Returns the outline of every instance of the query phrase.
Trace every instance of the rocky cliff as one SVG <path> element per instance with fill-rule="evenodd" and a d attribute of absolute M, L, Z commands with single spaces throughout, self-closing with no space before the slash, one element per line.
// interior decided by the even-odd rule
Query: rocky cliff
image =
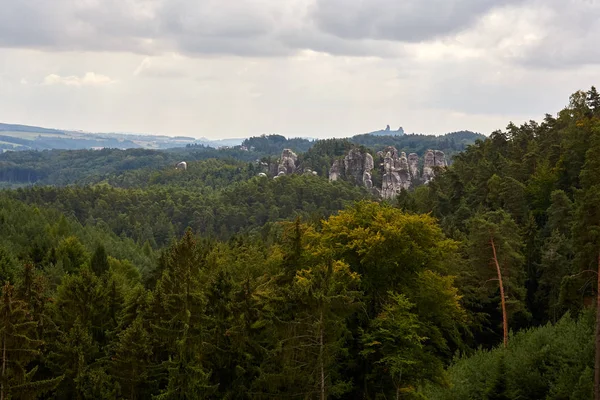
<path fill-rule="evenodd" d="M 423 183 L 428 183 L 435 176 L 435 172 L 436 168 L 443 168 L 447 166 L 445 158 L 445 154 L 441 151 L 437 150 L 428 150 L 424 156 L 423 179 Z"/>
<path fill-rule="evenodd" d="M 279 176 L 292 174 L 296 172 L 296 163 L 298 159 L 297 155 L 293 151 L 289 149 L 283 149 L 281 157 L 278 165 L 277 174 Z"/>
<path fill-rule="evenodd" d="M 436 167 L 446 167 L 445 154 L 437 150 L 428 150 L 425 154 L 422 173 L 420 168 L 419 157 L 416 153 L 412 153 L 407 156 L 404 152 L 399 153 L 395 147 L 391 146 L 377 153 L 378 159 L 378 166 L 381 173 L 381 189 L 373 187 L 372 171 L 375 167 L 373 157 L 357 148 L 351 150 L 343 160 L 335 160 L 329 171 L 329 181 L 334 181 L 344 177 L 358 185 L 363 186 L 375 193 L 379 193 L 383 199 L 394 199 L 403 189 L 407 190 L 417 184 L 422 183 L 428 183 L 435 175 Z"/>
<path fill-rule="evenodd" d="M 419 158 L 417 154 L 415 153 L 410 153 L 408 156 L 408 161 L 410 174 L 412 179 L 414 180 L 418 180 L 419 178 Z"/>
<path fill-rule="evenodd" d="M 408 189 L 411 185 L 411 178 L 409 168 L 408 160 L 405 153 L 403 152 L 399 154 L 395 147 L 390 146 L 383 151 L 378 153 L 379 156 L 383 161 L 382 165 L 383 169 L 381 196 L 386 199 L 395 197 L 402 189 Z"/>
<path fill-rule="evenodd" d="M 349 151 L 348 155 L 344 159 L 344 169 L 346 178 L 357 184 L 361 184 L 367 187 L 372 187 L 371 172 L 374 167 L 374 160 L 370 153 L 362 152 L 360 149 L 356 148 Z"/>
<path fill-rule="evenodd" d="M 372 155 L 357 148 L 355 148 L 350 150 L 343 160 L 335 160 L 332 165 L 329 171 L 329 181 L 335 181 L 343 177 L 350 181 L 354 182 L 355 184 L 364 186 L 370 189 L 373 185 L 371 176 L 371 172 L 374 167 L 374 161 Z"/>
<path fill-rule="evenodd" d="M 426 184 L 434 178 L 437 170 L 447 166 L 444 153 L 438 150 L 429 150 L 424 154 L 422 168 L 419 157 L 416 153 L 411 153 L 407 156 L 405 152 L 399 152 L 394 146 L 389 146 L 382 151 L 378 152 L 376 159 L 366 151 L 360 148 L 352 148 L 343 159 L 336 159 L 332 164 L 329 170 L 329 181 L 344 179 L 367 189 L 376 195 L 380 195 L 383 199 L 394 199 L 402 190 L 406 190 L 419 184 Z M 270 165 L 262 162 L 261 166 L 272 176 L 276 178 L 284 175 L 297 174 L 316 175 L 317 173 L 306 166 L 298 165 L 298 157 L 291 149 L 284 149 L 278 162 Z M 381 186 L 374 187 L 373 178 L 373 171 L 376 167 L 376 176 L 381 178 Z"/>

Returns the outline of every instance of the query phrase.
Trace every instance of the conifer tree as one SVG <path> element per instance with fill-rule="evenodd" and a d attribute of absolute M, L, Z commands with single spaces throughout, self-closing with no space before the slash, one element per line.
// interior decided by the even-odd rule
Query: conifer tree
<path fill-rule="evenodd" d="M 129 327 L 119 334 L 118 338 L 111 361 L 111 368 L 112 374 L 119 381 L 123 395 L 130 400 L 140 399 L 149 397 L 148 385 L 152 382 L 148 382 L 150 362 L 150 357 L 152 354 L 152 345 L 150 336 L 145 327 L 142 317 L 137 317 Z"/>
<path fill-rule="evenodd" d="M 109 263 L 108 259 L 104 245 L 99 244 L 96 249 L 92 256 L 90 263 L 91 269 L 96 275 L 96 276 L 100 277 L 106 273 L 109 269 Z"/>
<path fill-rule="evenodd" d="M 339 396 L 349 389 L 350 383 L 342 378 L 339 363 L 346 346 L 345 337 L 348 332 L 346 320 L 360 305 L 360 295 L 358 291 L 360 279 L 357 273 L 352 272 L 346 263 L 326 259 L 312 267 L 298 271 L 294 284 L 295 299 L 301 306 L 292 322 L 296 326 L 299 337 L 289 341 L 289 345 L 297 347 L 298 361 L 302 360 L 306 365 L 297 372 L 306 371 L 306 389 L 296 388 L 304 392 L 314 391 L 321 400 L 335 396 Z"/>
<path fill-rule="evenodd" d="M 590 90 L 587 93 L 587 103 L 588 107 L 596 113 L 600 113 L 600 95 L 597 90 L 593 85 Z"/>
<path fill-rule="evenodd" d="M 152 308 L 154 322 L 153 331 L 162 344 L 162 362 L 168 376 L 167 386 L 158 398 L 163 399 L 200 399 L 210 391 L 208 383 L 209 374 L 204 368 L 202 362 L 205 334 L 205 303 L 202 280 L 202 268 L 204 263 L 192 232 L 189 228 L 181 240 L 173 244 L 168 251 L 165 267 L 155 289 Z"/>
<path fill-rule="evenodd" d="M 485 290 L 487 288 L 487 296 L 492 296 L 495 290 L 490 291 L 491 286 L 487 283 L 495 281 L 500 297 L 499 301 L 501 308 L 503 336 L 504 347 L 508 346 L 509 317 L 514 317 L 518 312 L 527 317 L 527 311 L 525 305 L 525 290 L 524 286 L 525 274 L 523 268 L 524 259 L 521 253 L 522 243 L 518 233 L 518 227 L 506 212 L 501 210 L 477 215 L 469 221 L 470 234 L 468 241 L 468 249 L 470 260 L 476 273 L 475 278 L 478 282 L 474 284 Z"/>
<path fill-rule="evenodd" d="M 80 399 L 83 397 L 81 385 L 90 366 L 99 355 L 99 350 L 92 337 L 87 327 L 78 316 L 70 328 L 59 336 L 54 343 L 51 344 L 47 361 L 48 366 L 54 371 L 62 374 L 64 379 L 56 390 L 59 397 Z"/>
<path fill-rule="evenodd" d="M 2 301 L 0 305 L 0 400 L 4 400 L 12 398 L 32 399 L 54 388 L 62 380 L 62 376 L 40 381 L 34 381 L 37 366 L 28 371 L 26 366 L 40 355 L 40 348 L 44 342 L 35 339 L 35 330 L 37 322 L 31 320 L 26 303 L 16 298 L 14 286 L 7 283 L 2 287 Z"/>

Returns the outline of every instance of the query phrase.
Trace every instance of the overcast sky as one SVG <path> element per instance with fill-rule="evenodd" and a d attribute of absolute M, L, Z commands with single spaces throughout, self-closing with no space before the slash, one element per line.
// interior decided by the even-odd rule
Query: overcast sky
<path fill-rule="evenodd" d="M 150 133 L 216 138 L 243 137 L 265 133 L 318 137 L 347 136 L 383 128 L 388 123 L 395 129 L 402 125 L 407 132 L 438 133 L 467 129 L 486 133 L 505 127 L 510 120 L 519 123 L 561 110 L 572 92 L 600 84 L 600 0 L 88 0 L 0 0 L 0 121 L 66 129 Z"/>

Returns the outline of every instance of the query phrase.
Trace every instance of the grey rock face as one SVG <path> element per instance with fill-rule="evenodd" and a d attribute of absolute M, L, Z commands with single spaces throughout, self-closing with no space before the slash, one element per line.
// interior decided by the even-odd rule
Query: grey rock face
<path fill-rule="evenodd" d="M 408 159 L 409 171 L 411 176 L 411 180 L 415 181 L 419 179 L 419 158 L 417 154 L 415 153 L 411 153 L 408 155 Z"/>
<path fill-rule="evenodd" d="M 370 154 L 361 152 L 360 149 L 352 149 L 344 159 L 344 168 L 345 176 L 353 181 L 357 184 L 361 183 L 366 186 L 370 180 L 371 175 L 370 174 L 373 168 L 374 164 L 373 158 Z"/>
<path fill-rule="evenodd" d="M 183 162 L 179 162 L 176 166 L 176 169 L 180 169 L 185 170 L 187 169 L 187 163 L 185 161 L 181 161 Z"/>
<path fill-rule="evenodd" d="M 403 151 L 399 156 L 397 149 L 391 145 L 383 151 L 383 173 L 381 195 L 384 199 L 394 199 L 402 189 L 408 189 L 411 185 L 411 177 L 408 160 L 405 153 Z"/>
<path fill-rule="evenodd" d="M 435 175 L 435 168 L 443 168 L 447 166 L 445 158 L 445 154 L 441 151 L 437 150 L 428 150 L 425 155 L 424 159 L 423 178 L 424 183 L 428 183 L 433 179 Z"/>
<path fill-rule="evenodd" d="M 358 148 L 350 150 L 344 159 L 334 161 L 329 171 L 329 180 L 334 181 L 344 177 L 358 185 L 364 186 L 374 194 L 386 199 L 394 199 L 403 189 L 407 190 L 417 183 L 428 183 L 435 175 L 436 170 L 447 166 L 444 153 L 438 150 L 428 150 L 424 156 L 424 166 L 422 172 L 419 163 L 419 156 L 415 153 L 411 153 L 407 156 L 405 152 L 399 152 L 394 146 L 390 146 L 377 153 L 378 165 L 382 174 L 382 182 L 381 189 L 373 186 L 372 171 L 375 167 L 373 158 L 370 154 L 361 152 Z"/>
<path fill-rule="evenodd" d="M 371 172 L 374 167 L 374 161 L 372 156 L 368 153 L 364 153 L 359 149 L 353 149 L 344 157 L 343 162 L 339 160 L 335 160 L 332 165 L 329 172 L 329 181 L 337 181 L 343 174 L 345 176 L 356 184 L 365 186 L 366 188 L 371 189 L 373 185 L 371 177 Z"/>
<path fill-rule="evenodd" d="M 332 165 L 329 171 L 329 181 L 336 181 L 340 178 L 341 174 L 341 169 L 342 169 L 340 160 L 335 160 Z"/>
<path fill-rule="evenodd" d="M 284 149 L 281 156 L 277 171 L 279 176 L 284 175 L 293 174 L 296 170 L 296 162 L 298 157 L 292 150 L 288 149 Z"/>

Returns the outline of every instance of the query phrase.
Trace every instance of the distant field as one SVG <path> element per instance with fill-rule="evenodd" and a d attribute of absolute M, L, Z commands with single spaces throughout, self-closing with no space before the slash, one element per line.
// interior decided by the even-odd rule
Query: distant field
<path fill-rule="evenodd" d="M 25 139 L 31 140 L 35 139 L 40 136 L 43 137 L 56 137 L 65 138 L 70 136 L 66 135 L 51 133 L 26 132 L 16 131 L 0 131 L 0 135 L 10 136 Z"/>
<path fill-rule="evenodd" d="M 13 138 L 21 146 L 19 150 L 23 150 L 28 148 L 40 150 L 47 149 L 64 149 L 68 150 L 97 148 L 101 147 L 116 148 L 132 148 L 161 149 L 180 147 L 195 142 L 195 139 L 180 136 L 174 137 L 145 134 L 134 134 L 114 132 L 86 132 L 74 130 L 60 130 L 24 125 L 4 123 L 0 122 L 0 141 L 11 143 Z"/>

